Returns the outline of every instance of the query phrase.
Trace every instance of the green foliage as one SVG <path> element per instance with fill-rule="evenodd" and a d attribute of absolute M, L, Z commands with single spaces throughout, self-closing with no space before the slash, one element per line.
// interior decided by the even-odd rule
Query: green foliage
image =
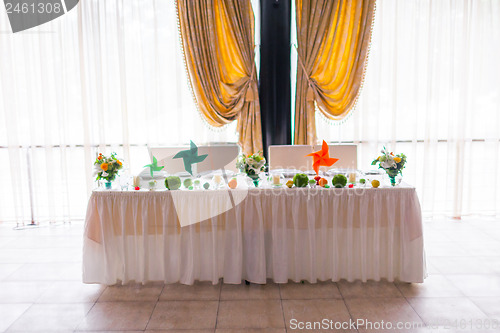
<path fill-rule="evenodd" d="M 347 183 L 347 179 L 345 175 L 341 174 L 336 174 L 332 179 L 332 185 L 337 188 L 341 188 L 345 187 Z"/>
<path fill-rule="evenodd" d="M 167 189 L 171 190 L 175 190 L 179 189 L 181 185 L 181 181 L 180 177 L 176 176 L 170 176 L 165 179 L 165 185 Z"/>
<path fill-rule="evenodd" d="M 309 179 L 307 175 L 302 173 L 297 173 L 293 178 L 294 185 L 297 187 L 306 187 L 308 184 Z"/>

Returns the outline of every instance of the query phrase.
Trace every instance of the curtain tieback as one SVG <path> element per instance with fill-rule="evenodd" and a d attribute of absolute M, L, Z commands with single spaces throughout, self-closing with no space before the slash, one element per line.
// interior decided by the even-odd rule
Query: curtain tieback
<path fill-rule="evenodd" d="M 246 88 L 245 101 L 250 102 L 254 101 L 256 100 L 254 92 L 254 89 L 252 89 L 252 83 L 254 79 L 255 71 L 255 69 L 256 67 L 254 62 L 252 62 L 252 71 L 249 79 L 246 84 L 247 86 Z"/>
<path fill-rule="evenodd" d="M 309 76 L 307 71 L 304 65 L 301 57 L 298 51 L 298 49 L 296 45 L 295 46 L 295 47 L 297 51 L 297 55 L 298 61 L 307 79 L 308 83 L 308 87 L 306 95 L 306 101 L 312 101 L 312 103 L 315 99 L 314 96 L 314 92 L 315 86 L 313 82 Z"/>

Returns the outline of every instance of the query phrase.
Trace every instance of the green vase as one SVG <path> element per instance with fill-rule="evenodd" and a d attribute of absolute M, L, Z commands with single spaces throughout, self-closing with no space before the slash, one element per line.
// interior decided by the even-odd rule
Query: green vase
<path fill-rule="evenodd" d="M 108 190 L 110 190 L 112 187 L 112 182 L 110 181 L 105 181 L 104 186 L 105 184 L 105 189 Z"/>
<path fill-rule="evenodd" d="M 260 178 L 259 179 L 259 175 L 255 175 L 255 174 L 253 175 L 247 175 L 252 181 L 255 187 L 258 187 Z"/>
<path fill-rule="evenodd" d="M 392 186 L 396 186 L 396 176 L 391 176 L 389 175 L 390 182 Z"/>

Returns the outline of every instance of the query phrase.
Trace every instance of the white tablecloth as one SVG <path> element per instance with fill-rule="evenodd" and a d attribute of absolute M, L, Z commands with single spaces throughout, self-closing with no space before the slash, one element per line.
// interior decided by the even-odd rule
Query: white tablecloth
<path fill-rule="evenodd" d="M 225 283 L 240 283 L 244 279 L 257 283 L 265 283 L 268 277 L 279 283 L 304 280 L 314 283 L 319 280 L 379 280 L 384 278 L 390 281 L 422 282 L 426 275 L 420 204 L 415 189 L 406 185 L 394 188 L 340 189 L 283 189 L 278 191 L 270 189 L 137 192 L 94 191 L 89 201 L 85 225 L 83 261 L 83 282 L 88 283 L 114 284 L 119 283 L 157 281 L 191 284 L 196 280 L 218 282 L 221 277 Z M 204 218 L 208 216 L 208 220 L 182 227 L 178 218 Z M 229 191 L 234 201 L 227 201 Z"/>

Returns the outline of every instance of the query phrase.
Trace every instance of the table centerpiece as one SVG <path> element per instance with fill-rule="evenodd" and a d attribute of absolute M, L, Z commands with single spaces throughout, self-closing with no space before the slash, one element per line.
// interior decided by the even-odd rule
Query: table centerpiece
<path fill-rule="evenodd" d="M 237 169 L 241 172 L 246 174 L 252 181 L 255 187 L 258 187 L 259 183 L 259 173 L 264 170 L 266 161 L 264 157 L 260 154 L 262 154 L 261 150 L 260 152 L 248 155 L 241 154 L 238 158 L 236 165 Z"/>

